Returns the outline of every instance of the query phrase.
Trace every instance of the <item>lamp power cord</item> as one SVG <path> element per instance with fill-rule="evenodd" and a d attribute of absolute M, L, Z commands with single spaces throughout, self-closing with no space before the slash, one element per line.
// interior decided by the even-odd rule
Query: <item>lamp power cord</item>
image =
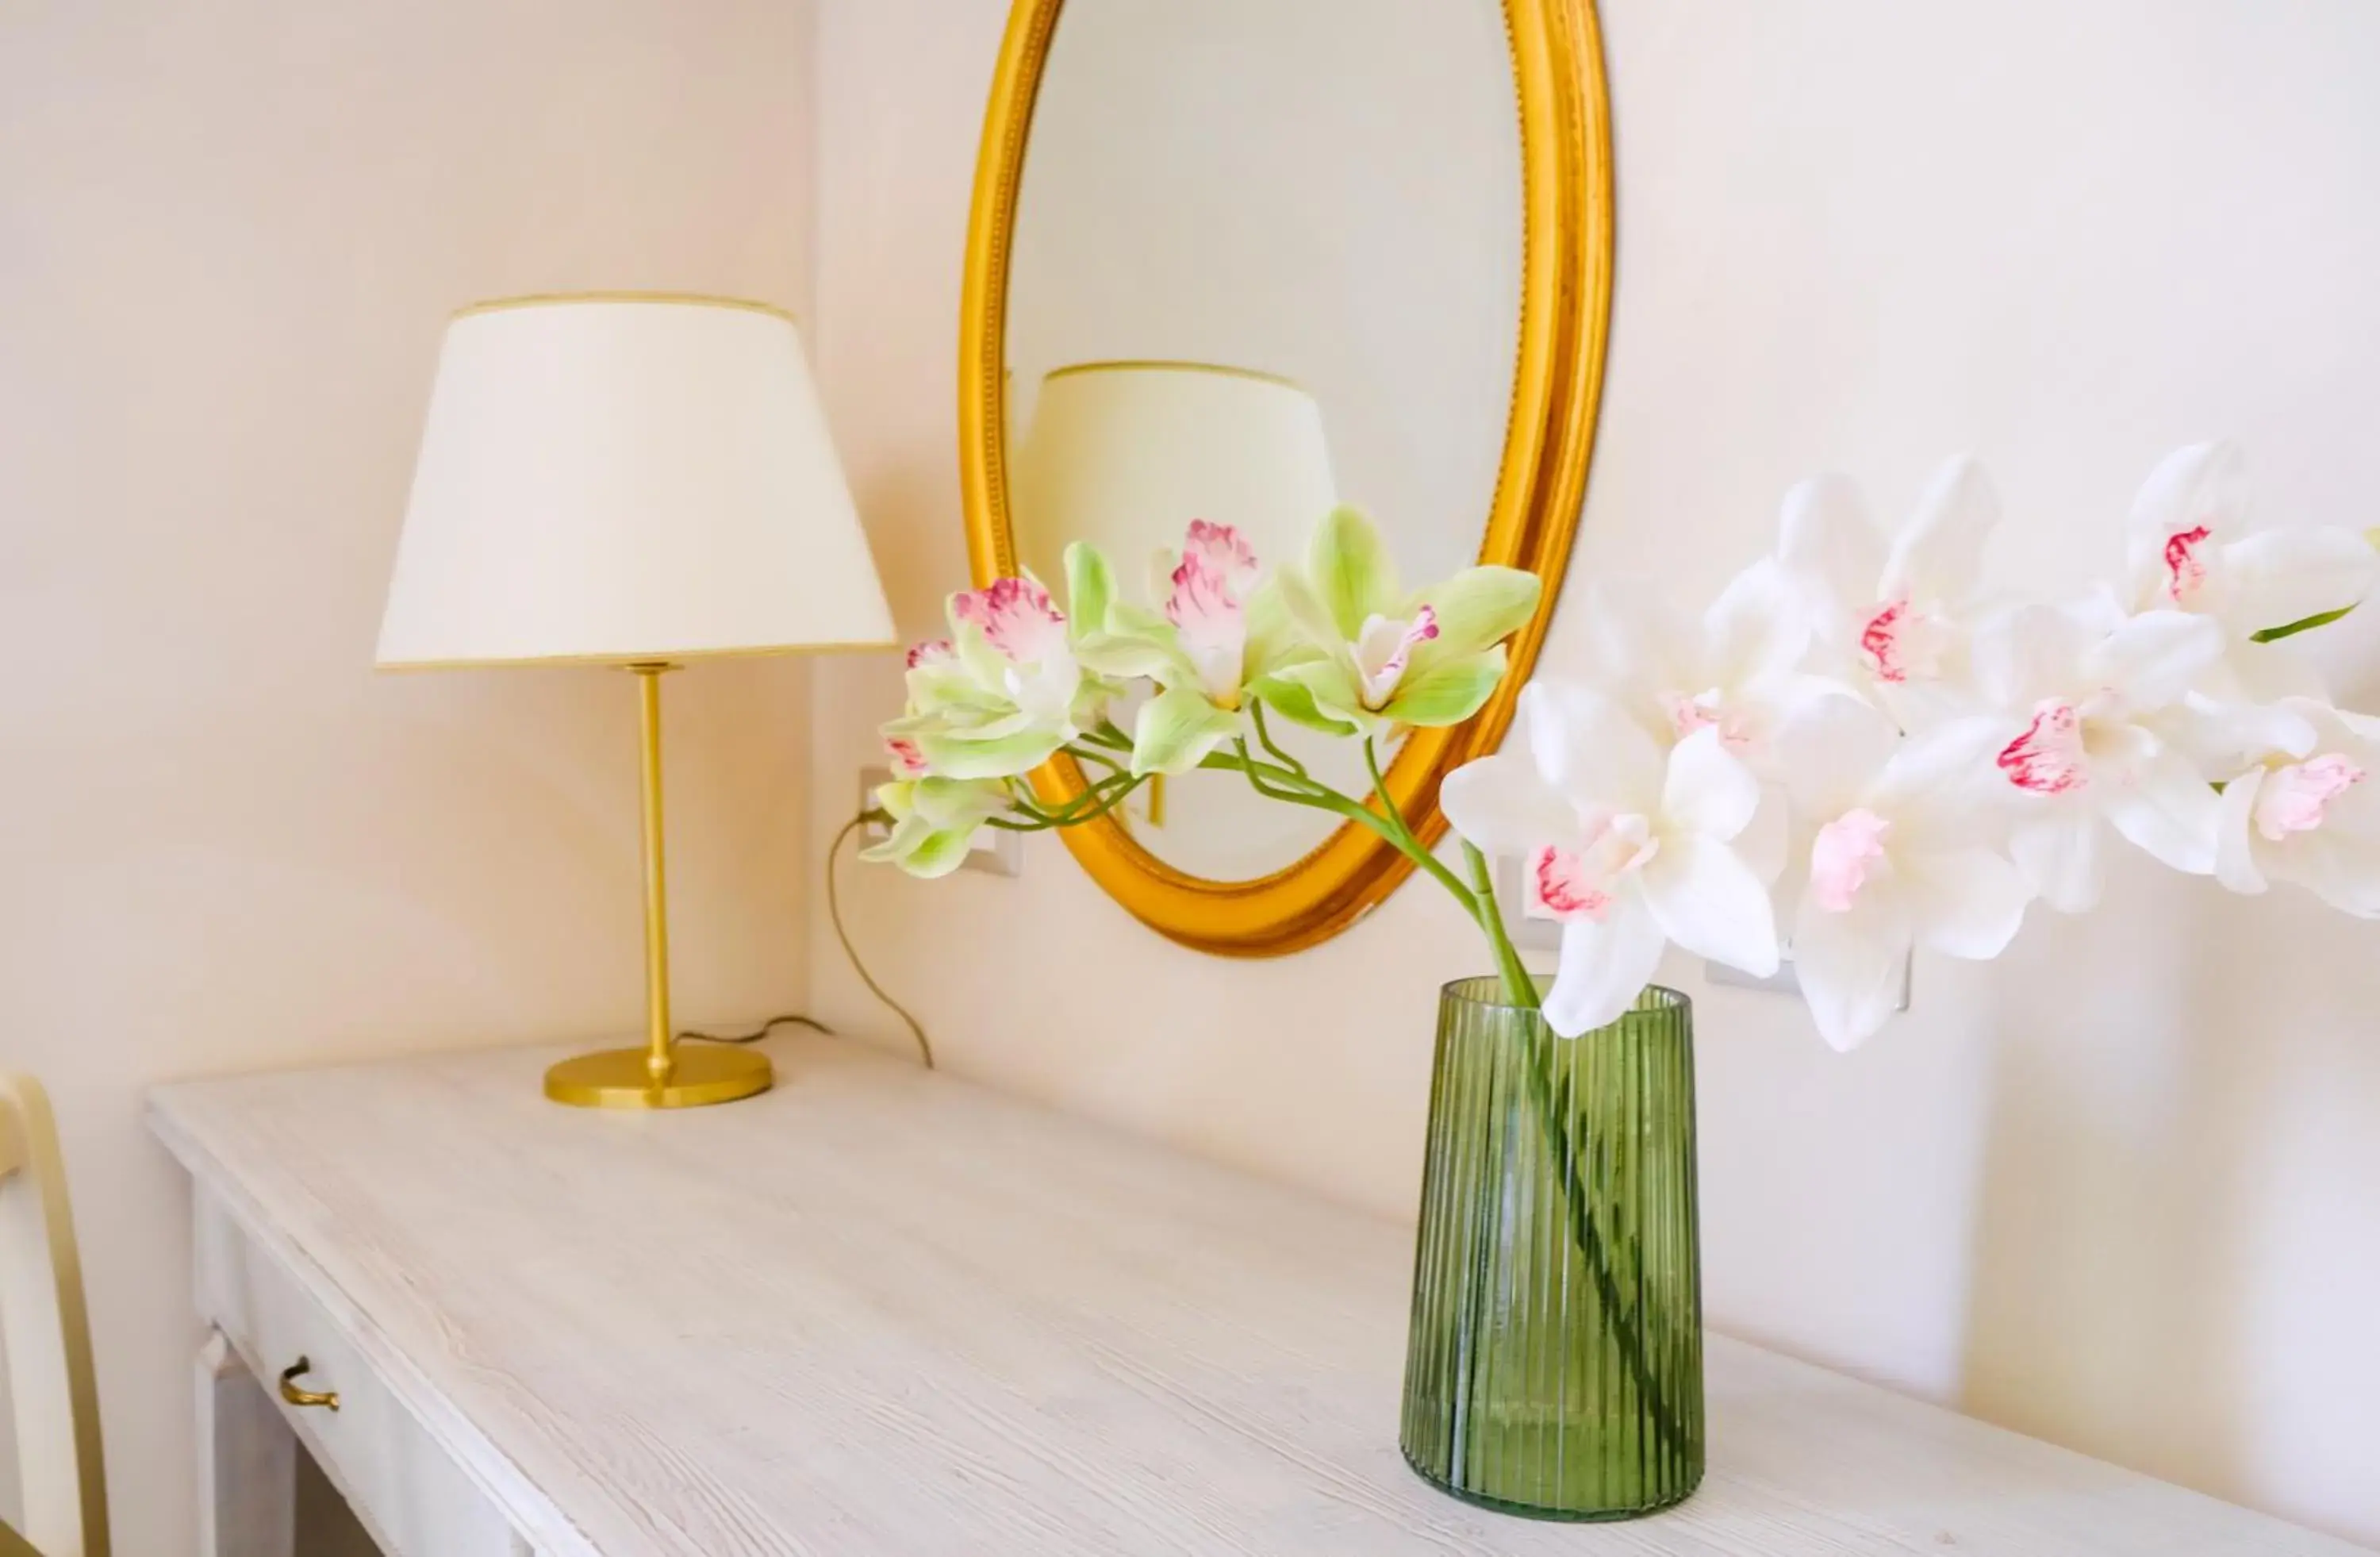
<path fill-rule="evenodd" d="M 865 965 L 849 934 L 841 910 L 835 866 L 845 843 L 870 819 L 866 812 L 848 820 L 831 844 L 825 870 L 826 894 L 831 922 L 842 949 L 856 976 L 879 1002 L 902 1019 L 914 1038 L 925 1068 L 937 1068 L 931 1045 L 922 1024 L 876 980 Z M 832 1037 L 835 1029 L 806 1015 L 788 1014 L 772 1016 L 749 1032 L 732 1035 L 686 1030 L 675 1035 L 678 1040 L 736 1045 L 756 1043 L 782 1026 L 801 1026 Z"/>

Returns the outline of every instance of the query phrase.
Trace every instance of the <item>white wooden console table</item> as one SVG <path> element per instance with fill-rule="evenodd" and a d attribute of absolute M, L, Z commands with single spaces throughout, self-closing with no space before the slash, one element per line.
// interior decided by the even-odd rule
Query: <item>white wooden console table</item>
<path fill-rule="evenodd" d="M 2346 1545 L 1717 1336 L 1709 1345 L 1709 1478 L 1682 1510 L 1633 1525 L 1562 1526 L 1500 1518 L 1439 1495 L 1405 1469 L 1395 1443 L 1412 1244 L 1410 1232 L 831 1040 L 776 1044 L 778 1089 L 732 1106 L 651 1116 L 562 1109 L 539 1093 L 550 1052 L 520 1051 L 174 1086 L 152 1096 L 152 1125 L 194 1179 L 198 1302 L 214 1334 L 200 1367 L 209 1550 L 219 1557 L 289 1557 L 291 1445 L 302 1440 L 386 1550 L 400 1557 L 1100 1557 L 1204 1553 L 1268 1557 L 1911 1554 L 2340 1557 Z M 340 1403 L 285 1404 L 279 1381 L 304 1359 L 289 1389 Z"/>

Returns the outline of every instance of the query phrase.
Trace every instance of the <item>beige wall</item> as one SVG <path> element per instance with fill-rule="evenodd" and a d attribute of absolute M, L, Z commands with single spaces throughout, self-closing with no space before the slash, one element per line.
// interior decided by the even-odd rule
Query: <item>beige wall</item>
<path fill-rule="evenodd" d="M 55 1091 L 88 1261 L 121 1552 L 166 1557 L 193 1550 L 187 1220 L 180 1178 L 140 1126 L 140 1089 L 164 1077 L 634 1028 L 639 1013 L 633 698 L 603 672 L 517 672 L 378 680 L 369 670 L 382 591 L 443 314 L 472 297 L 607 285 L 735 291 L 802 304 L 808 277 L 809 21 L 803 0 L 357 0 L 350 4 L 39 0 L 0 6 L 0 636 L 15 673 L 0 763 L 0 1064 L 40 1073 Z M 694 1018 L 746 1016 L 802 1000 L 806 687 L 799 666 L 710 668 L 673 684 L 671 769 L 681 1004 Z"/>
<path fill-rule="evenodd" d="M 1971 447 L 1995 466 L 2010 499 L 2009 576 L 2063 587 L 2115 562 L 2119 517 L 2138 479 L 2169 445 L 2228 432 L 2250 444 L 2274 517 L 2368 523 L 2380 473 L 2368 359 L 2380 332 L 2380 120 L 2369 93 L 2380 15 L 2361 0 L 2014 0 L 1953 8 L 1876 0 L 1606 0 L 1623 210 L 1609 407 L 1573 579 L 1655 571 L 1694 597 L 1767 541 L 1776 498 L 1791 478 L 1831 464 L 1857 470 L 1899 511 L 1939 456 Z M 1998 967 L 1921 964 L 1914 1015 L 1857 1056 L 1828 1053 L 1791 1004 L 1700 985 L 1703 1096 L 1709 1305 L 1721 1325 L 2228 1496 L 2380 1541 L 2379 1040 L 2375 932 L 2289 895 L 2246 906 L 2203 883 L 2127 868 L 2095 919 L 2037 921 Z M 1461 916 L 1417 885 L 1330 946 L 1285 962 L 1220 963 L 1156 941 L 1107 902 L 1050 840 L 1030 841 L 1021 880 L 965 874 L 931 886 L 847 867 L 856 930 L 891 987 L 920 1006 L 952 1070 L 985 1077 L 1398 1217 L 1410 1216 L 1417 1179 L 1434 985 L 1482 964 Z M 954 321 L 974 142 L 1005 0 L 827 0 L 820 16 L 820 302 L 829 403 L 905 627 L 922 633 L 965 570 L 953 459 Z M 898 684 L 889 663 L 820 673 L 815 830 L 840 822 Z M 812 973 L 825 1015 L 884 1029 L 816 925 Z M 2328 647 L 2371 707 L 2375 620 Z M 1558 622 L 1547 665 L 1576 663 L 1583 628 L 1573 610 Z"/>

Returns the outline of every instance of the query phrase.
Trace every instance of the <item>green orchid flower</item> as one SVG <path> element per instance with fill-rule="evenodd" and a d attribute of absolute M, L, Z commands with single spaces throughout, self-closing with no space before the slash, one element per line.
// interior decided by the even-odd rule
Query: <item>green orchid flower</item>
<path fill-rule="evenodd" d="M 967 857 L 974 837 L 986 821 L 1009 810 L 1013 798 L 1007 781 L 903 777 L 877 787 L 873 802 L 890 820 L 889 836 L 861 852 L 864 860 L 894 864 L 907 874 L 921 879 L 940 878 L 958 869 Z"/>
<path fill-rule="evenodd" d="M 1332 735 L 1379 735 L 1396 726 L 1445 726 L 1466 721 L 1485 705 L 1507 673 L 1504 639 L 1529 622 L 1542 595 L 1539 578 L 1526 571 L 1499 566 L 1471 567 L 1435 586 L 1407 594 L 1378 529 L 1361 511 L 1342 506 L 1328 517 L 1315 532 L 1305 571 L 1281 573 L 1277 583 L 1286 610 L 1314 651 L 1310 657 L 1273 668 L 1255 684 L 1255 694 L 1287 719 Z"/>
<path fill-rule="evenodd" d="M 1111 678 L 1086 672 L 1074 648 L 1081 624 L 1102 622 L 1114 591 L 1103 560 L 1093 554 L 1068 560 L 1071 616 L 1057 610 L 1044 587 L 1028 573 L 952 597 L 948 606 L 951 638 L 917 644 L 907 654 L 907 712 L 883 727 L 899 772 L 965 780 L 1013 778 L 1036 767 L 1087 729 L 1097 728 L 1121 687 Z"/>
<path fill-rule="evenodd" d="M 1197 765 L 1216 748 L 1245 731 L 1245 706 L 1257 681 L 1314 654 L 1305 646 L 1276 587 L 1260 578 L 1257 559 L 1246 538 L 1232 526 L 1193 520 L 1181 553 L 1160 553 L 1153 592 L 1165 602 L 1158 611 L 1110 598 L 1101 632 L 1085 635 L 1076 645 L 1082 664 L 1107 677 L 1154 680 L 1160 691 L 1139 709 L 1133 733 L 1133 773 L 1179 773 Z M 1069 550 L 1070 575 L 1075 570 L 1075 555 L 1090 549 L 1079 545 Z"/>

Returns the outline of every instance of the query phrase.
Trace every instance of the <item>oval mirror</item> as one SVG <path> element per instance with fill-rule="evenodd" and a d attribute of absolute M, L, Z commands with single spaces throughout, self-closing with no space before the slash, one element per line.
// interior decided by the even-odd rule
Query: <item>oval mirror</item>
<path fill-rule="evenodd" d="M 1607 108 L 1592 6 L 1572 0 L 1017 0 L 991 97 L 970 233 L 962 348 L 962 456 L 973 567 L 979 584 L 1025 567 L 1054 580 L 1069 541 L 1096 541 L 1136 590 L 1142 560 L 1176 546 L 1193 517 L 1239 526 L 1266 563 L 1295 561 L 1314 523 L 1338 502 L 1370 512 L 1411 579 L 1442 578 L 1476 560 L 1532 569 L 1548 583 L 1537 618 L 1512 643 L 1514 669 L 1496 699 L 1467 725 L 1407 735 L 1388 768 L 1389 789 L 1438 836 L 1438 779 L 1499 743 L 1554 603 L 1584 489 L 1609 313 L 1611 230 Z M 1410 862 L 1367 831 L 1257 798 L 1236 773 L 1195 772 L 1148 785 L 1128 809 L 1062 834 L 1088 870 L 1124 906 L 1162 933 L 1208 951 L 1284 954 L 1335 933 L 1399 884 Z M 1366 790 L 1360 749 L 1318 737 L 1291 748 L 1344 791 Z M 1052 801 L 1080 793 L 1081 772 L 1062 757 L 1033 780 Z"/>

